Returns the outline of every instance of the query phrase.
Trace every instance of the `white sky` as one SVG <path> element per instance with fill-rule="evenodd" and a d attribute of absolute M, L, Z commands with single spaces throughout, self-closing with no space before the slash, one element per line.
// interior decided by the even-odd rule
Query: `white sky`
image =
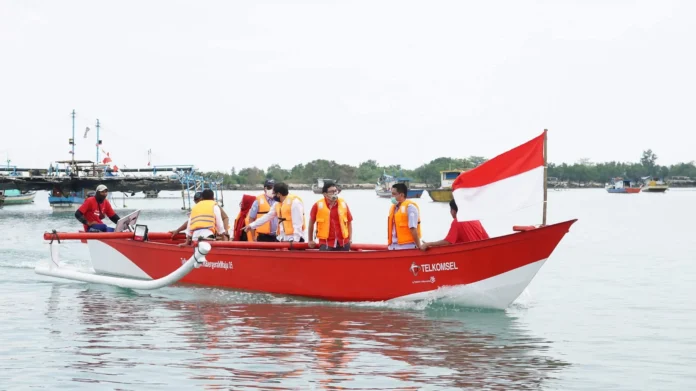
<path fill-rule="evenodd" d="M 574 162 L 579 159 L 637 161 L 643 149 L 652 148 L 661 164 L 695 160 L 696 54 L 696 1 L 347 1 L 67 1 L 1 0 L 0 13 L 0 161 L 8 154 L 13 164 L 44 168 L 52 161 L 70 158 L 71 110 L 76 109 L 76 158 L 94 160 L 95 118 L 103 124 L 101 139 L 118 165 L 146 166 L 148 148 L 153 150 L 154 164 L 194 164 L 203 170 L 279 165 L 286 167 L 319 158 L 355 165 L 367 159 L 412 168 L 441 156 L 481 155 L 489 158 L 549 130 L 549 159 L 553 162 Z M 92 128 L 87 139 L 83 138 L 85 126 Z"/>

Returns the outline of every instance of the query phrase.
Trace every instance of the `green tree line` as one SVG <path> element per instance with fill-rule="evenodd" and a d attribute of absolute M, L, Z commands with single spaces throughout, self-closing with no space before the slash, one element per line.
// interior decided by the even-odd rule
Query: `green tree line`
<path fill-rule="evenodd" d="M 238 170 L 234 167 L 228 172 L 210 172 L 205 174 L 222 179 L 224 184 L 232 185 L 237 184 L 246 185 L 261 184 L 267 178 L 290 183 L 305 184 L 315 183 L 318 178 L 331 178 L 344 184 L 373 183 L 385 172 L 390 175 L 410 177 L 413 182 L 436 186 L 440 185 L 440 171 L 448 169 L 471 169 L 488 160 L 477 155 L 465 158 L 440 157 L 414 169 L 407 169 L 399 165 L 381 166 L 374 160 L 369 160 L 353 166 L 322 159 L 296 165 L 289 169 L 274 164 L 265 169 L 254 167 L 243 168 Z M 669 166 L 661 166 L 657 164 L 657 156 L 650 150 L 645 150 L 639 162 L 617 162 L 593 163 L 586 159 L 572 164 L 564 163 L 560 164 L 548 163 L 548 176 L 560 179 L 558 180 L 584 183 L 591 182 L 605 183 L 611 178 L 620 176 L 629 179 L 638 179 L 649 175 L 665 178 L 673 176 L 684 176 L 696 179 L 696 166 L 693 161 L 688 163 L 681 163 Z"/>

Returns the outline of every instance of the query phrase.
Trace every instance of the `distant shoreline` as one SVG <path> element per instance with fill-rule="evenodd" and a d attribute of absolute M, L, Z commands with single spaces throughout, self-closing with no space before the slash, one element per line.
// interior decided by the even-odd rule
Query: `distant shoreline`
<path fill-rule="evenodd" d="M 264 189 L 262 184 L 226 184 L 223 186 L 225 190 L 260 191 Z M 604 189 L 604 184 L 592 184 L 572 185 L 570 184 L 566 187 L 556 187 L 549 185 L 547 190 L 585 189 Z M 375 184 L 363 183 L 365 184 L 339 184 L 337 185 L 343 190 L 375 190 Z M 288 183 L 289 190 L 312 190 L 312 185 L 308 184 L 300 184 Z M 425 184 L 413 183 L 409 185 L 411 189 L 424 190 L 433 190 L 439 188 L 436 186 L 429 186 Z M 691 184 L 671 184 L 669 188 L 696 188 L 696 186 Z"/>

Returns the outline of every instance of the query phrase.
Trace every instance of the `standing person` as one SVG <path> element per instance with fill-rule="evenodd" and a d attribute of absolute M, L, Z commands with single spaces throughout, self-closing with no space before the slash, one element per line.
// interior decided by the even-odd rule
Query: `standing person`
<path fill-rule="evenodd" d="M 243 228 L 246 230 L 255 229 L 274 218 L 278 218 L 277 241 L 285 241 L 304 242 L 305 218 L 303 201 L 297 196 L 289 194 L 289 190 L 287 184 L 281 182 L 274 185 L 273 194 L 275 201 L 274 207 L 265 215 Z"/>
<path fill-rule="evenodd" d="M 214 199 L 214 192 L 209 189 L 202 190 L 202 199 L 192 209 L 186 230 L 187 236 L 186 244 L 190 244 L 194 239 L 215 240 L 216 236 L 220 234 L 226 233 L 222 219 L 220 207 Z"/>
<path fill-rule="evenodd" d="M 272 179 L 267 179 L 264 183 L 264 192 L 258 195 L 248 214 L 250 222 L 253 222 L 270 212 L 273 209 L 276 202 L 273 197 L 275 181 Z M 278 219 L 274 218 L 261 225 L 251 232 L 251 237 L 252 241 L 267 242 L 277 242 L 277 235 Z"/>
<path fill-rule="evenodd" d="M 352 216 L 348 207 L 344 200 L 338 196 L 339 191 L 334 183 L 328 182 L 322 187 L 323 198 L 315 203 L 311 209 L 308 230 L 308 246 L 315 249 L 316 243 L 313 239 L 314 229 L 315 221 L 316 223 L 316 236 L 319 241 L 319 251 L 350 251 L 350 247 L 352 235 Z"/>
<path fill-rule="evenodd" d="M 250 230 L 246 232 L 242 229 L 249 224 L 249 219 L 248 214 L 253 204 L 256 199 L 256 197 L 249 195 L 244 194 L 240 203 L 240 211 L 234 223 L 233 238 L 232 240 L 237 241 L 253 241 Z"/>
<path fill-rule="evenodd" d="M 407 191 L 406 185 L 402 183 L 397 183 L 392 186 L 392 205 L 390 209 L 388 220 L 388 249 L 393 250 L 420 248 L 421 231 L 419 208 L 415 202 L 406 199 Z"/>
<path fill-rule="evenodd" d="M 96 188 L 94 196 L 88 197 L 78 209 L 75 213 L 75 218 L 82 223 L 85 232 L 114 232 L 114 228 L 108 227 L 101 221 L 106 215 L 115 225 L 120 218 L 115 212 L 107 199 L 108 189 L 105 185 L 101 184 Z"/>
<path fill-rule="evenodd" d="M 431 247 L 442 246 L 488 239 L 489 235 L 481 224 L 479 220 L 465 221 L 459 222 L 456 218 L 458 210 L 455 200 L 450 200 L 450 212 L 453 219 L 448 233 L 444 240 L 433 242 L 422 242 L 420 249 L 424 251 Z"/>

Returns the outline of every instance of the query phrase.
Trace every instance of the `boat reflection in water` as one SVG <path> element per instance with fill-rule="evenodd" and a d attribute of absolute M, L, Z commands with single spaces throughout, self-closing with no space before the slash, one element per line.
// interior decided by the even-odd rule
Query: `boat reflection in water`
<path fill-rule="evenodd" d="M 168 385 L 186 388 L 225 389 L 396 389 L 403 390 L 461 388 L 539 389 L 567 364 L 546 355 L 551 342 L 524 332 L 525 324 L 509 312 L 498 311 L 482 312 L 441 308 L 434 304 L 425 309 L 395 309 L 322 303 L 290 302 L 271 304 L 258 302 L 281 302 L 285 299 L 270 295 L 237 293 L 205 288 L 175 288 L 157 293 L 168 297 L 144 295 L 116 288 L 91 286 L 82 290 L 55 285 L 47 316 L 57 323 L 69 321 L 71 332 L 54 337 L 63 339 L 59 346 L 45 347 L 52 355 L 62 354 L 60 368 L 52 372 L 53 381 L 100 383 L 129 389 Z"/>

